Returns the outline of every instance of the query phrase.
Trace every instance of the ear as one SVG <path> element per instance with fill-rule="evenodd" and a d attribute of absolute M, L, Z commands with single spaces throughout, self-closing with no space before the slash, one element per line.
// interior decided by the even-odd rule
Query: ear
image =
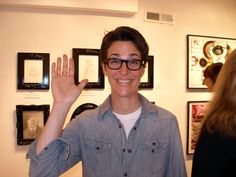
<path fill-rule="evenodd" d="M 106 77 L 107 75 L 107 69 L 105 64 L 103 63 L 102 62 L 102 67 L 103 73 Z"/>
<path fill-rule="evenodd" d="M 146 66 L 145 66 L 143 67 L 142 67 L 140 75 L 141 75 L 142 78 L 145 72 Z"/>

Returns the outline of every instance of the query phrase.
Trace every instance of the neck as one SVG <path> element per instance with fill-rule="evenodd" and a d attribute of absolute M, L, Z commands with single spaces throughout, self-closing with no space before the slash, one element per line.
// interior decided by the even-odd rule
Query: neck
<path fill-rule="evenodd" d="M 119 114 L 128 114 L 133 112 L 137 110 L 141 105 L 138 94 L 137 96 L 132 98 L 128 97 L 123 97 L 119 99 L 114 99 L 116 98 L 111 97 L 112 107 L 113 111 Z"/>

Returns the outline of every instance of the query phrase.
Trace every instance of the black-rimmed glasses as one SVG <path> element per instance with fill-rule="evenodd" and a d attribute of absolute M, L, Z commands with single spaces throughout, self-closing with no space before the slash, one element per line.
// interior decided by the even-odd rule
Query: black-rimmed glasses
<path fill-rule="evenodd" d="M 136 71 L 140 69 L 143 64 L 144 66 L 145 62 L 143 60 L 135 59 L 128 59 L 112 58 L 108 58 L 106 62 L 105 62 L 108 66 L 109 68 L 113 70 L 117 70 L 120 69 L 123 63 L 126 63 L 126 65 L 129 70 Z"/>

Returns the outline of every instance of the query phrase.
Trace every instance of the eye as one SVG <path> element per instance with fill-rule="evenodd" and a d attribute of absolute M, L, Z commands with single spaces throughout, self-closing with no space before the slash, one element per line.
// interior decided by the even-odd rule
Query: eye
<path fill-rule="evenodd" d="M 129 60 L 129 64 L 133 65 L 137 65 L 141 62 L 138 60 Z"/>
<path fill-rule="evenodd" d="M 109 62 L 111 64 L 119 64 L 120 62 L 120 60 L 115 58 L 114 59 L 110 59 Z"/>

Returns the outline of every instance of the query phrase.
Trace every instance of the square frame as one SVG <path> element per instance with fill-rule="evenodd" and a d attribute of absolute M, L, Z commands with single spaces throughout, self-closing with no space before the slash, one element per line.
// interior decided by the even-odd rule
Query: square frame
<path fill-rule="evenodd" d="M 18 73 L 17 78 L 17 89 L 49 89 L 49 81 L 50 83 L 49 70 L 50 54 L 48 53 L 31 53 L 19 52 L 17 55 L 18 60 L 18 64 L 17 73 Z"/>
<path fill-rule="evenodd" d="M 27 145 L 32 143 L 39 135 L 44 127 L 45 124 L 49 115 L 50 109 L 50 105 L 16 105 L 16 115 L 17 121 L 16 125 L 17 131 L 17 145 Z M 33 129 L 35 128 L 34 133 L 30 132 L 29 128 Z M 28 121 L 30 120 L 31 122 Z M 29 127 L 27 126 L 30 126 L 30 128 Z"/>
<path fill-rule="evenodd" d="M 212 63 L 216 63 L 219 62 L 224 63 L 226 58 L 232 50 L 236 48 L 236 39 L 230 38 L 219 37 L 207 36 L 196 35 L 188 34 L 187 37 L 187 88 L 190 89 L 204 89 L 208 88 L 206 86 L 202 84 L 204 78 L 203 77 L 203 72 L 206 68 L 208 66 L 212 64 Z"/>
<path fill-rule="evenodd" d="M 207 107 L 209 101 L 188 101 L 187 104 L 187 119 L 188 117 L 187 124 L 187 153 L 188 155 L 193 154 L 195 149 L 198 138 L 200 131 L 202 123 Z"/>
<path fill-rule="evenodd" d="M 154 56 L 148 56 L 146 66 L 146 72 L 147 74 L 146 79 L 145 81 L 141 79 L 140 86 L 139 84 L 139 89 L 143 89 L 145 88 L 149 89 L 153 88 L 153 78 L 154 62 Z M 142 78 L 146 76 L 144 74 L 144 76 Z"/>
<path fill-rule="evenodd" d="M 99 58 L 99 49 L 91 49 L 77 48 L 73 48 L 73 57 L 75 65 L 75 83 L 76 85 L 80 83 L 78 82 L 83 79 L 87 79 L 89 80 L 86 86 L 85 85 L 85 89 L 103 89 L 104 87 L 104 75 L 102 69 L 100 56 Z"/>

